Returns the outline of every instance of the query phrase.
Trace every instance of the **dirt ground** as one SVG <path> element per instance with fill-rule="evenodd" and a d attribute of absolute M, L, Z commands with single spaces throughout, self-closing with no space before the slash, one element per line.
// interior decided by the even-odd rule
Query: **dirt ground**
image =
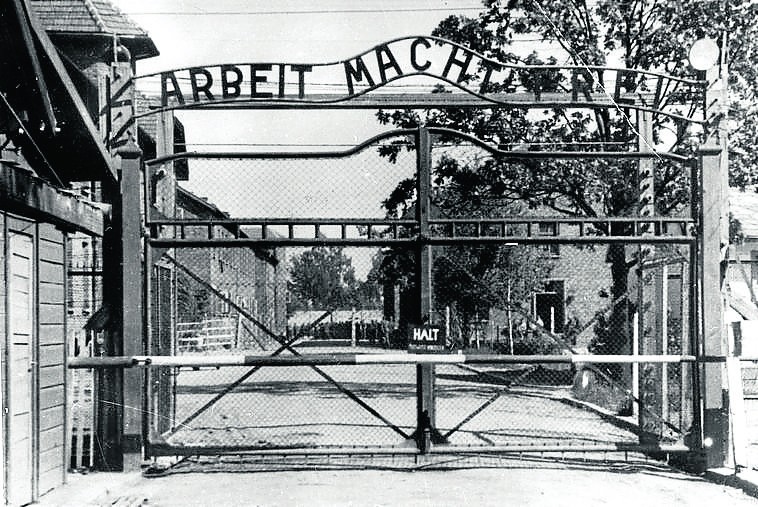
<path fill-rule="evenodd" d="M 122 488 L 115 488 L 108 494 L 85 504 L 74 495 L 43 497 L 41 505 L 251 506 L 455 506 L 463 505 L 492 506 L 671 506 L 737 507 L 758 505 L 758 501 L 739 490 L 719 485 L 654 464 L 606 463 L 601 466 L 513 460 L 509 464 L 496 468 L 404 472 L 387 470 L 338 470 L 225 473 L 179 473 L 157 478 L 141 478 Z"/>

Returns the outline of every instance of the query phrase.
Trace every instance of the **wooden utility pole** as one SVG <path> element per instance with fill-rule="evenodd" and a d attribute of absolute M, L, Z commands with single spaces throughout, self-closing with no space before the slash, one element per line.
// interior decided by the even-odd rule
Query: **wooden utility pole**
<path fill-rule="evenodd" d="M 123 354 L 129 356 L 146 354 L 143 327 L 143 294 L 142 233 L 140 185 L 142 151 L 132 140 L 118 150 L 121 161 L 121 183 L 122 205 L 121 227 L 122 267 L 121 275 L 123 296 L 121 302 Z M 144 403 L 144 371 L 140 369 L 125 369 L 123 383 L 124 412 L 122 445 L 125 458 L 124 467 L 130 469 L 139 469 L 142 458 L 142 446 Z"/>

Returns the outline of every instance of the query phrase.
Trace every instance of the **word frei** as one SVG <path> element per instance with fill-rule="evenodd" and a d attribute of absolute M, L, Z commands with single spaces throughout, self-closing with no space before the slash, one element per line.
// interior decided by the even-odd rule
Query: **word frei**
<path fill-rule="evenodd" d="M 455 43 L 434 37 L 406 37 L 383 43 L 361 54 L 343 61 L 320 64 L 265 63 L 229 64 L 192 67 L 142 77 L 137 79 L 160 77 L 162 108 L 241 101 L 284 101 L 303 102 L 325 100 L 317 91 L 326 87 L 334 100 L 346 99 L 376 89 L 396 80 L 413 76 L 424 76 L 436 79 L 478 95 L 486 96 L 494 83 L 498 83 L 500 93 L 525 93 L 538 102 L 546 92 L 562 92 L 563 100 L 569 103 L 594 101 L 593 94 L 599 91 L 589 68 L 571 67 L 515 65 L 495 62 Z M 604 69 L 605 83 L 612 83 L 613 98 L 618 100 L 640 88 L 654 91 L 648 105 L 653 108 L 661 101 L 661 83 L 666 77 L 622 69 Z M 543 88 L 542 82 L 548 83 L 551 88 Z"/>

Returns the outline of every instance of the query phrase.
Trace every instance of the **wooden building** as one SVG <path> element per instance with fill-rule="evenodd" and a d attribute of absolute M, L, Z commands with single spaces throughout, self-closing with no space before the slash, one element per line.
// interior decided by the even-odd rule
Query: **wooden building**
<path fill-rule="evenodd" d="M 37 500 L 40 496 L 64 482 L 69 461 L 69 378 L 66 363 L 72 345 L 66 336 L 72 325 L 67 310 L 67 293 L 71 283 L 67 238 L 76 234 L 100 239 L 108 225 L 112 204 L 118 202 L 119 191 L 116 165 L 98 126 L 99 108 L 98 77 L 109 73 L 117 43 L 128 48 L 134 56 L 153 56 L 158 52 L 144 32 L 123 17 L 107 2 L 91 0 L 11 0 L 0 3 L 0 35 L 4 49 L 0 55 L 0 369 L 2 427 L 0 470 L 4 505 L 23 505 Z M 84 186 L 98 191 L 85 197 L 78 189 Z M 106 254 L 105 271 L 118 262 Z"/>

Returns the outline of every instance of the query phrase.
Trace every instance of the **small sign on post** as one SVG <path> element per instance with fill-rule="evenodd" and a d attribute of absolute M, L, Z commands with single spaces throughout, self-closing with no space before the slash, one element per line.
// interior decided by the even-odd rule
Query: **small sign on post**
<path fill-rule="evenodd" d="M 441 353 L 445 352 L 446 338 L 445 330 L 438 326 L 426 325 L 428 326 L 415 326 L 410 328 L 410 332 L 408 344 L 408 351 L 414 353 Z"/>

